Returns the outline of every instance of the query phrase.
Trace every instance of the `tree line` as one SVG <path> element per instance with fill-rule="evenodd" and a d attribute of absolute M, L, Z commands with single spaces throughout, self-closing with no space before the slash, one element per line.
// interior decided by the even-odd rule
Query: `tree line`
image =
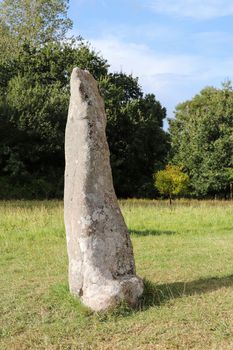
<path fill-rule="evenodd" d="M 226 82 L 221 89 L 210 87 L 204 89 L 191 100 L 177 105 L 175 112 L 175 118 L 170 120 L 168 133 L 163 130 L 163 122 L 166 117 L 166 110 L 156 98 L 154 94 L 144 94 L 137 78 L 122 72 L 110 73 L 108 62 L 87 43 L 80 38 L 69 37 L 68 33 L 72 26 L 72 21 L 67 17 L 68 0 L 55 0 L 51 1 L 39 0 L 17 0 L 17 7 L 14 0 L 3 0 L 0 4 L 0 198 L 61 198 L 63 194 L 64 150 L 64 136 L 69 100 L 69 78 L 73 67 L 77 66 L 83 69 L 88 69 L 98 81 L 100 92 L 104 98 L 107 117 L 107 127 L 106 131 L 111 155 L 111 163 L 115 189 L 119 197 L 154 197 L 159 194 L 155 186 L 155 174 L 166 168 L 169 174 L 164 179 L 185 179 L 185 186 L 171 187 L 174 194 L 179 194 L 177 188 L 185 188 L 188 195 L 200 198 L 215 197 L 232 198 L 233 176 L 233 92 L 230 82 Z M 166 193 L 161 175 L 158 175 L 164 194 Z M 182 171 L 186 176 L 179 175 Z"/>
<path fill-rule="evenodd" d="M 80 38 L 67 38 L 66 34 L 72 25 L 67 16 L 68 2 L 64 0 L 48 1 L 41 0 L 33 1 L 23 0 L 17 1 L 17 8 L 13 0 L 4 0 L 0 5 L 1 42 L 0 73 L 0 198 L 58 198 L 63 196 L 64 150 L 64 136 L 69 99 L 69 80 L 72 69 L 76 66 L 90 71 L 99 83 L 100 92 L 104 98 L 107 117 L 107 136 L 110 150 L 114 184 L 118 197 L 139 197 L 154 196 L 156 192 L 153 185 L 153 173 L 164 166 L 169 146 L 168 135 L 163 129 L 163 122 L 167 112 L 153 94 L 144 94 L 136 78 L 122 72 L 110 73 L 108 62 Z"/>
<path fill-rule="evenodd" d="M 233 185 L 233 92 L 230 80 L 222 84 L 222 88 L 206 87 L 192 99 L 178 105 L 175 112 L 175 118 L 170 121 L 170 129 L 171 145 L 170 158 L 172 163 L 182 168 L 185 173 L 189 175 L 190 181 L 189 189 L 190 195 L 200 198 L 213 198 L 232 199 Z"/>

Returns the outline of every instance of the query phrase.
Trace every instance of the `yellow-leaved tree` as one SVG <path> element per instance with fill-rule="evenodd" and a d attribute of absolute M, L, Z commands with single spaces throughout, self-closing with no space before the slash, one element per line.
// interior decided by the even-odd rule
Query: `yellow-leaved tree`
<path fill-rule="evenodd" d="M 155 174 L 155 185 L 159 192 L 164 195 L 169 197 L 169 201 L 171 205 L 172 203 L 172 197 L 178 195 L 185 194 L 188 190 L 189 176 L 182 171 L 180 167 L 173 165 L 167 165 L 165 169 L 160 171 Z"/>

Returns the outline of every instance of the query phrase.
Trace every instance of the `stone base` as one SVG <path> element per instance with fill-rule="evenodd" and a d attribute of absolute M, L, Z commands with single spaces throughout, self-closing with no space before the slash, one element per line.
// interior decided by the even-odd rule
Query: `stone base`
<path fill-rule="evenodd" d="M 112 309 L 118 305 L 122 302 L 126 302 L 128 305 L 133 307 L 137 305 L 138 299 L 143 293 L 143 281 L 138 277 L 134 275 L 131 275 L 122 277 L 117 280 L 104 280 L 102 285 L 97 284 L 93 285 L 89 285 L 85 290 L 85 292 L 77 293 L 77 291 L 71 291 L 72 295 L 79 296 L 84 304 L 85 305 L 95 311 L 103 311 L 108 309 Z"/>

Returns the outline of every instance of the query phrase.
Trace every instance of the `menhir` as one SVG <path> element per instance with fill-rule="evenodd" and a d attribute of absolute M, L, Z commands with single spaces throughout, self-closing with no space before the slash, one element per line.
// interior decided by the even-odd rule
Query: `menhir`
<path fill-rule="evenodd" d="M 135 305 L 143 290 L 143 282 L 135 273 L 135 265 L 132 246 L 126 225 L 119 207 L 113 186 L 112 176 L 109 158 L 109 150 L 105 134 L 106 118 L 103 100 L 99 93 L 97 83 L 89 72 L 74 68 L 71 77 L 71 94 L 68 118 L 66 127 L 65 146 L 66 165 L 65 174 L 65 192 L 64 197 L 65 221 L 69 263 L 69 284 L 71 293 L 81 297 L 83 303 L 92 309 L 97 311 L 115 307 L 120 301 L 125 301 L 131 305 Z"/>

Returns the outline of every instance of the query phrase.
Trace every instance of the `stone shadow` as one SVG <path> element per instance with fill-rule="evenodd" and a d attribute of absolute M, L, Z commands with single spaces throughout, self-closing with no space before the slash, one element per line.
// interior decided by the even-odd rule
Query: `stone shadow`
<path fill-rule="evenodd" d="M 176 234 L 176 231 L 166 230 L 129 230 L 129 234 L 132 235 L 130 234 L 137 236 L 147 236 L 151 235 L 151 236 L 168 235 L 172 235 Z"/>
<path fill-rule="evenodd" d="M 233 287 L 233 275 L 222 277 L 212 277 L 204 279 L 200 279 L 189 282 L 178 282 L 163 284 L 156 284 L 148 280 L 144 280 L 144 292 L 142 296 L 139 301 L 138 310 L 145 310 L 153 306 L 160 306 L 173 299 L 195 295 L 199 295 L 211 292 L 223 288 L 228 288 Z"/>

